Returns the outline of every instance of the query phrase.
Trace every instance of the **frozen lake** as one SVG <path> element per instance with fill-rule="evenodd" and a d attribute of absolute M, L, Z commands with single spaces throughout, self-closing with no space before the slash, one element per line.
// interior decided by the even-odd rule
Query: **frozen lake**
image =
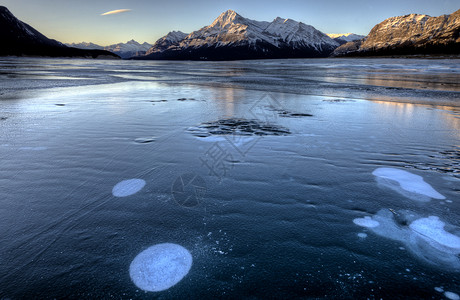
<path fill-rule="evenodd" d="M 229 298 L 348 298 L 353 299 L 440 298 L 460 293 L 460 60 L 408 59 L 323 59 L 216 62 L 169 62 L 2 58 L 0 68 L 0 299 L 37 298 Z"/>

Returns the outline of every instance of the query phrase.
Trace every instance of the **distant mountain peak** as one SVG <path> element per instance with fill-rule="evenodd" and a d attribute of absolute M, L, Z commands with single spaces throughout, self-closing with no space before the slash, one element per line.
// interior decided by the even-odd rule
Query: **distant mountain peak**
<path fill-rule="evenodd" d="M 229 9 L 218 16 L 214 21 L 209 27 L 219 27 L 224 28 L 229 26 L 230 25 L 234 24 L 243 23 L 246 19 L 233 10 Z"/>

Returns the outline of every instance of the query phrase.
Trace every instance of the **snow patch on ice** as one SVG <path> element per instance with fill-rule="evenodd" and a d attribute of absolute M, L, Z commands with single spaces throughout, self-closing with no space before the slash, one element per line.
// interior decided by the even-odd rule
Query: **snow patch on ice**
<path fill-rule="evenodd" d="M 112 194 L 116 197 L 124 197 L 132 195 L 138 192 L 144 187 L 146 183 L 144 180 L 140 179 L 127 179 L 129 180 L 124 180 L 118 183 L 114 186 L 112 190 Z"/>
<path fill-rule="evenodd" d="M 402 170 L 394 168 L 378 168 L 371 173 L 378 178 L 380 183 L 394 190 L 395 190 L 408 197 L 414 199 L 413 195 L 414 196 L 425 196 L 430 198 L 441 199 L 445 199 L 445 197 L 438 192 L 429 184 L 425 182 L 421 176 L 413 174 L 409 172 Z M 418 198 L 418 200 L 422 200 L 424 198 Z M 396 182 L 399 186 L 395 185 Z"/>
<path fill-rule="evenodd" d="M 152 246 L 137 255 L 130 265 L 129 272 L 131 279 L 137 287 L 145 291 L 150 291 L 155 292 L 167 290 L 178 283 L 187 275 L 191 268 L 192 264 L 192 256 L 189 251 L 180 245 L 169 243 L 165 243 Z"/>

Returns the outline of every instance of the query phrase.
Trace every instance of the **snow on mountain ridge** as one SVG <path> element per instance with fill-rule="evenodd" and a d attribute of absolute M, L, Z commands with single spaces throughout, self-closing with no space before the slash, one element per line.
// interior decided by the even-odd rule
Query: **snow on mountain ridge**
<path fill-rule="evenodd" d="M 330 37 L 335 40 L 339 39 L 344 41 L 347 42 L 363 39 L 365 36 L 352 33 L 346 33 L 342 34 L 326 34 Z"/>
<path fill-rule="evenodd" d="M 251 20 L 240 15 L 232 10 L 227 10 L 219 15 L 211 24 L 193 32 L 176 42 L 169 41 L 168 35 L 158 40 L 147 53 L 145 59 L 213 59 L 211 60 L 266 58 L 311 57 L 325 57 L 340 45 L 328 36 L 311 26 L 294 20 L 277 17 L 272 22 Z"/>
<path fill-rule="evenodd" d="M 177 46 L 181 48 L 188 47 L 197 47 L 215 45 L 219 46 L 226 45 L 247 43 L 254 46 L 257 42 L 265 42 L 276 46 L 277 48 L 282 43 L 299 43 L 303 45 L 310 45 L 320 50 L 322 44 L 326 44 L 335 47 L 339 46 L 336 42 L 317 30 L 312 26 L 290 19 L 285 19 L 278 17 L 271 22 L 261 21 L 257 21 L 245 18 L 232 10 L 227 10 L 214 20 L 212 24 L 193 32 L 181 41 Z"/>

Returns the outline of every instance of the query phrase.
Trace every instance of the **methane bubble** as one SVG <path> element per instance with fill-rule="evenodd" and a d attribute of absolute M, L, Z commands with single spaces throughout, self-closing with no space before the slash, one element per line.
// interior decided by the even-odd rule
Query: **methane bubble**
<path fill-rule="evenodd" d="M 404 170 L 393 168 L 378 168 L 371 173 L 377 177 L 379 183 L 392 189 L 412 199 L 420 200 L 425 201 L 430 199 L 428 198 L 441 199 L 445 199 L 445 197 L 438 192 L 429 184 L 424 181 L 423 177 L 411 173 Z"/>
<path fill-rule="evenodd" d="M 426 218 L 420 217 L 415 214 L 408 211 L 397 212 L 386 209 L 382 209 L 375 215 L 371 218 L 353 219 L 354 224 L 368 228 L 377 235 L 400 242 L 417 258 L 430 264 L 445 269 L 456 271 L 460 271 L 460 237 L 452 233 L 445 230 L 444 227 L 450 228 L 457 232 L 459 231 L 453 225 L 445 223 L 436 216 L 430 216 Z M 408 225 L 403 225 L 394 218 L 396 214 L 401 216 L 406 220 Z M 369 224 L 378 224 L 380 225 L 371 227 Z"/>
<path fill-rule="evenodd" d="M 124 197 L 132 195 L 138 192 L 144 187 L 146 183 L 144 180 L 140 179 L 127 179 L 129 180 L 124 180 L 118 183 L 114 186 L 112 190 L 112 194 L 116 197 Z"/>
<path fill-rule="evenodd" d="M 356 224 L 356 225 L 364 227 L 371 228 L 379 226 L 379 222 L 374 220 L 368 216 L 367 216 L 363 218 L 357 218 L 352 221 Z"/>
<path fill-rule="evenodd" d="M 192 264 L 192 257 L 189 251 L 180 245 L 169 243 L 165 243 L 152 246 L 138 254 L 131 263 L 129 271 L 131 279 L 137 287 L 145 291 L 150 291 L 155 292 L 167 290 L 178 283 L 187 275 L 191 268 Z"/>

